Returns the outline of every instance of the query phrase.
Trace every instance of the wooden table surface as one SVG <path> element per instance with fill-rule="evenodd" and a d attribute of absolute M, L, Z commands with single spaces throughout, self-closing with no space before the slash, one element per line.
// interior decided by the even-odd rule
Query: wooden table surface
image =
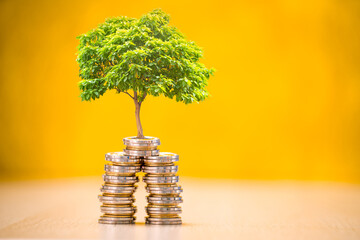
<path fill-rule="evenodd" d="M 266 182 L 258 181 L 251 181 L 181 178 L 181 184 L 184 189 L 183 198 L 184 198 L 182 219 L 184 223 L 182 226 L 149 226 L 144 224 L 145 209 L 145 197 L 144 184 L 140 183 L 136 195 L 138 209 L 136 225 L 103 225 L 96 223 L 100 214 L 97 196 L 103 179 L 99 178 L 79 178 L 52 180 L 42 180 L 18 182 L 0 182 L 0 238 L 45 239 L 127 239 L 165 240 L 196 239 L 254 239 L 279 240 L 314 239 L 318 240 L 335 239 L 360 239 L 360 185 L 340 183 L 319 182 L 273 181 Z"/>

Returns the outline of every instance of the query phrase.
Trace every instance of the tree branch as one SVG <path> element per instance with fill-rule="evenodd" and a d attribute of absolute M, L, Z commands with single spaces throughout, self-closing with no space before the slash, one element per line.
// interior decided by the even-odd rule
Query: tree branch
<path fill-rule="evenodd" d="M 138 102 L 137 92 L 134 90 L 134 98 L 133 99 Z"/>
<path fill-rule="evenodd" d="M 133 99 L 135 98 L 130 94 L 127 92 L 123 92 L 125 93 L 131 97 Z"/>
<path fill-rule="evenodd" d="M 117 92 L 117 93 L 121 93 L 122 92 L 128 95 L 133 99 L 135 98 L 132 96 L 132 95 L 125 91 L 121 91 L 120 89 L 116 88 Z"/>
<path fill-rule="evenodd" d="M 142 103 L 145 99 L 146 95 L 147 97 L 147 92 L 144 92 L 144 93 L 141 99 L 140 103 Z"/>

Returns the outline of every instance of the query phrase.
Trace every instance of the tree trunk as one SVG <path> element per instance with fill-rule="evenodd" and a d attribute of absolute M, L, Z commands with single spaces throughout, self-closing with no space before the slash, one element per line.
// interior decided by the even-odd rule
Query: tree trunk
<path fill-rule="evenodd" d="M 144 138 L 143 131 L 140 119 L 140 112 L 141 102 L 138 102 L 137 94 L 138 93 L 134 92 L 134 97 L 135 109 L 135 113 L 137 128 L 137 138 Z"/>

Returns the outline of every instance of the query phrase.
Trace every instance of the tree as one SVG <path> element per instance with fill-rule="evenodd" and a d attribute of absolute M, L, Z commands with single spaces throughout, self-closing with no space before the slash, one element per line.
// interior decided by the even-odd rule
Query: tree
<path fill-rule="evenodd" d="M 140 108 L 147 95 L 157 96 L 161 95 L 187 104 L 201 101 L 208 97 L 208 92 L 206 88 L 209 77 L 213 75 L 214 69 L 207 69 L 199 60 L 203 55 L 202 51 L 194 42 L 186 40 L 185 36 L 174 27 L 169 25 L 169 16 L 160 9 L 156 9 L 138 19 L 126 17 L 117 17 L 108 19 L 96 28 L 77 37 L 80 41 L 78 48 L 77 59 L 80 69 L 79 75 L 81 79 L 79 86 L 81 93 L 81 99 L 87 101 L 95 100 L 101 96 L 108 90 L 115 90 L 119 93 L 124 93 L 130 96 L 134 102 L 137 127 L 137 138 L 144 138 L 143 131 L 140 119 Z"/>

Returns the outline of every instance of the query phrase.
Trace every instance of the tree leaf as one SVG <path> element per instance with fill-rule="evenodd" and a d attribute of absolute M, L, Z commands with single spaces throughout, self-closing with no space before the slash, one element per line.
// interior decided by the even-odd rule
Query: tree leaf
<path fill-rule="evenodd" d="M 132 90 L 155 96 L 163 95 L 169 98 L 173 98 L 186 104 L 205 100 L 209 95 L 206 89 L 208 80 L 215 70 L 206 68 L 200 61 L 203 55 L 202 49 L 197 46 L 195 42 L 187 41 L 183 34 L 176 28 L 169 25 L 170 16 L 158 8 L 138 18 L 120 17 L 110 18 L 96 28 L 78 37 L 79 43 L 76 61 L 80 64 L 79 75 L 82 80 L 79 82 L 80 96 L 83 101 L 95 100 L 109 90 L 116 89 L 121 92 Z"/>

